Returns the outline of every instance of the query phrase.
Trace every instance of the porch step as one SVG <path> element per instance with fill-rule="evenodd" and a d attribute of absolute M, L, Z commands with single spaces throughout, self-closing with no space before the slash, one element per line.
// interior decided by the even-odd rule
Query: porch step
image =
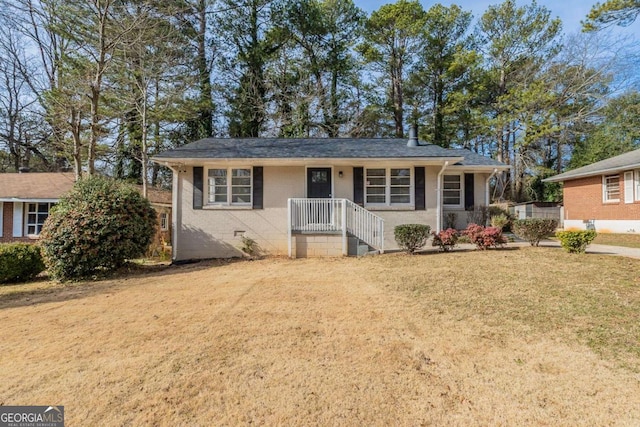
<path fill-rule="evenodd" d="M 374 254 L 378 254 L 380 252 L 373 248 L 361 240 L 351 235 L 348 239 L 348 256 L 362 256 Z"/>

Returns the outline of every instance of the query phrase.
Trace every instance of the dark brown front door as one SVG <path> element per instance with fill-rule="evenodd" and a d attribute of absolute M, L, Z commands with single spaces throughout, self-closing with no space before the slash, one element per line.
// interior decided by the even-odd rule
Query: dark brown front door
<path fill-rule="evenodd" d="M 332 195 L 331 168 L 307 168 L 307 198 L 331 198 Z"/>

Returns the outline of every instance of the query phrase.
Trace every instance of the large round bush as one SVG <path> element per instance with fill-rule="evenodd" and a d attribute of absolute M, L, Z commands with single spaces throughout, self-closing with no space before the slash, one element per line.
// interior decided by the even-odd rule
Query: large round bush
<path fill-rule="evenodd" d="M 95 274 L 99 270 L 109 270 L 122 266 L 127 260 L 139 257 L 144 254 L 154 236 L 156 224 L 156 214 L 149 202 L 133 187 L 105 178 L 93 177 L 79 180 L 72 190 L 53 209 L 43 227 L 41 235 L 41 243 L 44 259 L 50 275 L 61 280 L 80 278 Z"/>

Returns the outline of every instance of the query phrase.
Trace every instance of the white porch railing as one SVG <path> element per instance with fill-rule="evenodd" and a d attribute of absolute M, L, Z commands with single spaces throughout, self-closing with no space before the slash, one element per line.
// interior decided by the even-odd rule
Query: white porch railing
<path fill-rule="evenodd" d="M 384 219 L 346 199 L 331 199 L 321 198 L 317 199 L 299 198 L 288 199 L 289 243 L 289 255 L 292 256 L 292 232 L 341 232 L 343 239 L 343 254 L 347 256 L 348 246 L 348 235 L 354 236 L 380 252 L 384 251 Z"/>

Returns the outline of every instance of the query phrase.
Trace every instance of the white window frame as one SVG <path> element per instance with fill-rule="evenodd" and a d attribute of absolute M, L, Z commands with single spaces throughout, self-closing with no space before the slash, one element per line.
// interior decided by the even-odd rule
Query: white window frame
<path fill-rule="evenodd" d="M 640 168 L 639 170 L 635 170 L 634 177 L 635 175 L 634 189 L 635 187 L 635 201 L 640 201 Z"/>
<path fill-rule="evenodd" d="M 462 173 L 447 173 L 442 175 L 442 206 L 449 208 L 462 208 L 464 203 L 464 179 Z M 445 203 L 445 197 L 444 193 L 446 189 L 445 188 L 445 178 L 448 176 L 457 176 L 459 180 L 460 187 L 458 191 L 459 191 L 459 200 L 457 204 L 453 204 Z"/>
<path fill-rule="evenodd" d="M 620 202 L 620 196 L 621 192 L 620 183 L 620 174 L 614 174 L 610 175 L 602 175 L 602 191 L 603 203 L 616 203 Z M 615 177 L 616 181 L 618 196 L 617 198 L 608 198 L 609 193 L 608 188 L 609 183 L 608 180 Z"/>
<path fill-rule="evenodd" d="M 415 206 L 414 195 L 415 195 L 414 168 L 409 166 L 379 167 L 372 166 L 372 167 L 364 167 L 364 200 L 365 206 L 374 207 L 411 207 Z M 391 203 L 391 188 L 395 186 L 391 185 L 391 169 L 405 169 L 409 171 L 409 203 Z M 368 184 L 368 171 L 374 169 L 381 169 L 385 170 L 385 199 L 384 203 L 371 203 L 367 202 L 368 188 L 373 187 Z"/>
<path fill-rule="evenodd" d="M 230 206 L 251 207 L 253 204 L 253 167 L 249 166 L 234 166 L 230 167 L 208 167 L 206 170 L 206 205 L 211 206 Z M 233 170 L 249 169 L 249 177 L 250 181 L 249 192 L 249 202 L 232 202 L 233 190 L 233 186 L 232 182 L 233 178 Z M 218 202 L 210 200 L 211 193 L 210 191 L 211 183 L 209 173 L 212 170 L 226 170 L 226 176 L 227 180 L 226 184 L 227 192 L 227 198 L 226 202 Z"/>
<path fill-rule="evenodd" d="M 167 212 L 161 212 L 160 215 L 160 230 L 163 231 L 168 231 L 169 229 L 169 225 L 168 227 L 169 221 L 169 217 Z"/>
<path fill-rule="evenodd" d="M 38 220 L 39 213 L 38 212 L 38 206 L 41 204 L 47 204 L 47 219 L 50 214 L 51 208 L 57 203 L 53 202 L 25 202 L 25 206 L 24 231 L 24 236 L 33 237 L 39 236 L 38 227 L 43 225 L 46 220 L 41 223 Z M 31 223 L 28 216 L 32 214 L 36 215 L 36 221 Z M 29 233 L 29 227 L 34 225 L 36 233 Z M 32 206 L 35 206 L 35 212 L 30 211 Z"/>

